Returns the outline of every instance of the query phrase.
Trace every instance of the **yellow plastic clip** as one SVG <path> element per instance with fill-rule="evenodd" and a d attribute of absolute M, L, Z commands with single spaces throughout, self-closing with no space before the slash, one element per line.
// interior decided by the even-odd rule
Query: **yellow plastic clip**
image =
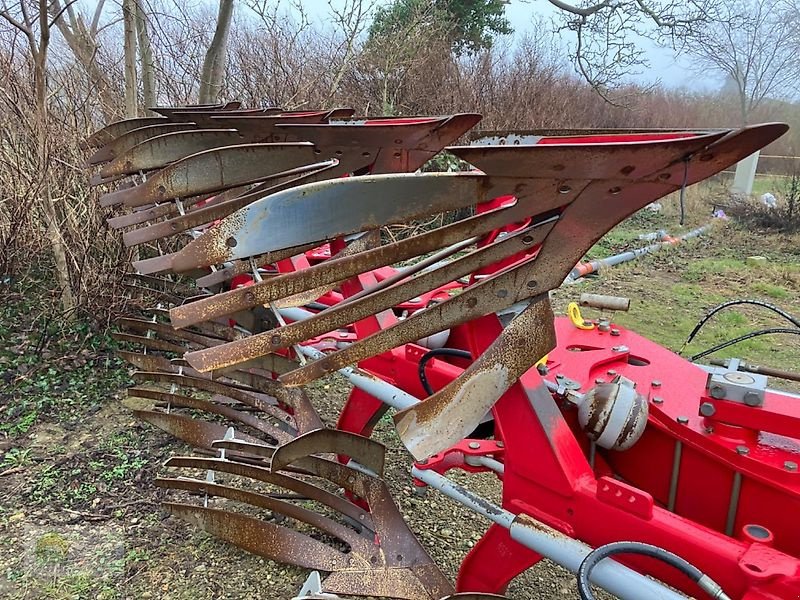
<path fill-rule="evenodd" d="M 588 330 L 594 329 L 595 325 L 594 324 L 583 319 L 578 303 L 574 302 L 568 303 L 567 313 L 572 323 L 577 329 Z"/>

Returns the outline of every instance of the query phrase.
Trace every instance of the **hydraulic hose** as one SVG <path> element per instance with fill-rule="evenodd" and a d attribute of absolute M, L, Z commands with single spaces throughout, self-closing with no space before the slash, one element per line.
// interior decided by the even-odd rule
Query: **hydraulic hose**
<path fill-rule="evenodd" d="M 651 557 L 670 565 L 685 574 L 710 596 L 716 600 L 731 600 L 719 585 L 693 565 L 684 559 L 666 550 L 653 545 L 640 542 L 628 541 L 612 543 L 596 548 L 586 556 L 580 565 L 577 574 L 577 582 L 579 597 L 583 600 L 595 600 L 589 581 L 592 569 L 602 560 L 617 554 L 637 554 Z"/>
<path fill-rule="evenodd" d="M 429 361 L 437 356 L 449 356 L 468 359 L 472 359 L 472 354 L 468 351 L 451 348 L 443 347 L 431 350 L 422 356 L 418 365 L 418 373 L 421 384 L 429 396 L 434 394 L 434 391 L 428 382 L 425 370 L 426 366 Z"/>

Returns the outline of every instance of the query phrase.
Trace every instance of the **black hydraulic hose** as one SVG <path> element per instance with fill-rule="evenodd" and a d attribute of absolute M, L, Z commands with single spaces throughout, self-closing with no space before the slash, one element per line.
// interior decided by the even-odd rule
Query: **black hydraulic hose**
<path fill-rule="evenodd" d="M 712 597 L 718 600 L 730 600 L 719 585 L 693 565 L 684 559 L 662 548 L 646 543 L 630 541 L 621 541 L 598 547 L 588 554 L 580 564 L 577 574 L 577 584 L 580 600 L 595 600 L 589 581 L 591 572 L 598 563 L 604 559 L 617 554 L 637 554 L 651 557 L 670 565 L 686 575 Z"/>
<path fill-rule="evenodd" d="M 434 391 L 428 382 L 425 370 L 427 363 L 433 358 L 437 356 L 449 356 L 468 359 L 472 359 L 472 354 L 468 351 L 452 348 L 443 347 L 430 350 L 430 351 L 423 355 L 418 364 L 418 373 L 420 381 L 423 387 L 428 395 L 433 395 Z"/>
<path fill-rule="evenodd" d="M 754 331 L 716 345 L 689 358 L 689 360 L 693 362 L 707 355 L 730 346 L 752 338 L 764 335 L 779 334 L 787 334 L 800 335 L 800 328 L 796 329 L 786 328 L 772 328 Z"/>
<path fill-rule="evenodd" d="M 711 310 L 699 321 L 686 340 L 684 347 L 691 342 L 703 326 L 718 312 L 731 306 L 746 304 L 757 306 L 770 310 L 789 321 L 796 327 L 800 328 L 800 319 L 796 318 L 787 312 L 771 304 L 760 300 L 746 299 L 737 299 L 720 304 Z"/>

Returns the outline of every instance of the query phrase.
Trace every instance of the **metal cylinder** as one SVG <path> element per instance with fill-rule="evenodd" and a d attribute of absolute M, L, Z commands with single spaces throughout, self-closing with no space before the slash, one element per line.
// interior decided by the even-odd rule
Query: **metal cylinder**
<path fill-rule="evenodd" d="M 596 294 L 583 293 L 580 297 L 579 302 L 580 306 L 617 311 L 628 311 L 630 307 L 630 298 Z"/>

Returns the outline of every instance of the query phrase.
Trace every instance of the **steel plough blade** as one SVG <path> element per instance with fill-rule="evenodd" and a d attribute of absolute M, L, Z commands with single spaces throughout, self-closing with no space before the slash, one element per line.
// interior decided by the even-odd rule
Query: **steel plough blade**
<path fill-rule="evenodd" d="M 275 449 L 235 438 L 213 442 L 215 448 L 237 453 L 236 458 L 250 452 L 254 459 L 268 457 L 263 466 L 237 459 L 227 460 L 178 457 L 167 462 L 165 466 L 198 469 L 214 472 L 214 482 L 183 478 L 159 479 L 159 484 L 176 492 L 187 491 L 215 499 L 214 509 L 204 504 L 166 503 L 169 511 L 217 536 L 250 551 L 274 560 L 329 572 L 323 588 L 332 593 L 415 599 L 436 599 L 452 592 L 452 587 L 408 529 L 385 484 L 361 466 L 350 467 L 331 460 L 310 455 L 313 450 L 345 454 L 349 452 L 375 463 L 375 453 L 382 466 L 383 448 L 374 442 L 331 430 L 308 434 Z M 289 490 L 320 507 L 322 515 L 269 492 L 276 489 Z M 330 484 L 348 491 L 369 507 L 369 513 L 348 499 L 325 490 Z M 234 478 L 220 485 L 217 481 L 221 474 L 245 478 L 244 483 Z M 267 519 L 277 514 L 289 520 L 278 523 Z M 242 535 L 242 526 L 259 535 Z M 303 533 L 288 526 L 301 523 Z M 309 526 L 319 533 L 309 538 Z M 353 524 L 370 536 L 359 535 Z"/>
<path fill-rule="evenodd" d="M 449 198 L 480 200 L 489 188 L 496 195 L 512 182 L 519 204 L 526 204 L 526 188 L 536 187 L 538 195 L 526 205 L 531 214 L 543 215 L 557 207 L 557 221 L 535 242 L 536 255 L 476 284 L 459 294 L 281 378 L 288 385 L 301 385 L 324 374 L 474 318 L 500 310 L 558 287 L 571 268 L 602 235 L 630 214 L 687 183 L 704 179 L 781 135 L 783 127 L 775 125 L 660 142 L 595 146 L 489 147 L 453 148 L 454 153 L 481 167 L 487 175 L 430 177 L 401 175 L 317 184 L 288 191 L 285 196 L 304 194 L 304 202 L 327 213 L 328 198 L 347 196 L 342 220 L 292 228 L 287 199 L 274 196 L 252 206 L 228 227 L 224 221 L 211 236 L 201 237 L 176 256 L 172 265 L 197 266 L 191 259 L 202 254 L 213 262 L 313 239 L 320 241 L 351 232 L 360 225 L 374 224 L 376 219 L 392 222 L 398 214 L 369 203 L 364 185 L 369 181 L 372 192 L 392 203 L 391 187 L 403 192 L 405 217 L 415 214 L 414 201 L 434 212 L 456 207 Z M 544 301 L 534 303 L 475 366 L 435 396 L 427 411 L 436 411 L 435 418 L 418 406 L 398 418 L 403 438 L 416 458 L 423 458 L 461 439 L 493 403 L 511 384 L 549 350 L 554 340 L 548 325 L 526 347 L 519 361 L 514 360 L 521 338 L 516 332 L 531 328 L 543 314 Z M 228 344 L 187 354 L 187 361 L 200 372 L 227 367 L 305 340 L 378 312 L 412 296 L 485 265 L 476 257 L 514 241 L 512 234 L 427 274 L 324 311 L 305 321 Z M 580 169 L 578 186 L 549 175 L 570 158 L 590 157 L 591 151 L 598 156 Z M 272 301 L 287 291 L 298 293 L 298 288 L 282 288 L 269 280 L 257 292 Z M 211 314 L 224 314 L 230 297 L 201 301 L 215 309 Z M 553 201 L 542 197 L 543 187 L 530 185 L 544 177 L 555 189 Z M 248 303 L 258 303 L 256 293 L 239 292 L 238 297 Z M 425 197 L 414 185 L 427 179 L 429 197 Z M 179 326 L 189 307 L 173 311 Z M 494 260 L 523 251 L 518 247 L 505 255 L 490 255 Z M 213 245 L 218 239 L 234 240 L 236 244 Z M 258 243 L 271 234 L 270 223 L 278 228 L 266 243 Z M 307 210 L 294 204 L 296 219 Z M 269 217 L 256 222 L 260 210 L 268 211 Z M 430 446 L 420 441 L 434 431 Z M 465 190 L 450 182 L 469 182 Z M 375 192 L 383 183 L 388 193 Z M 566 195 L 561 206 L 556 203 L 561 194 Z M 456 419 L 451 407 L 459 407 Z M 522 230 L 520 237 L 534 233 Z M 255 247 L 247 244 L 252 235 Z M 482 404 L 474 398 L 487 398 Z"/>

